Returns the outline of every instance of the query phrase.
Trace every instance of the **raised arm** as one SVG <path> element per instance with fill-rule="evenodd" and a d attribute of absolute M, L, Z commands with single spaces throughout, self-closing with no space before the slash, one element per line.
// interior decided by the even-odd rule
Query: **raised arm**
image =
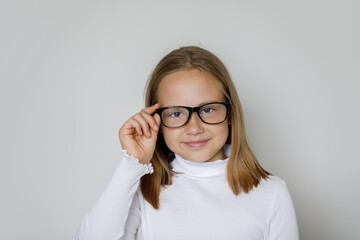
<path fill-rule="evenodd" d="M 110 181 L 92 208 L 86 213 L 76 234 L 74 240 L 114 240 L 123 239 L 125 232 L 125 227 L 134 230 L 139 222 L 133 216 L 128 220 L 133 222 L 127 223 L 130 208 L 133 207 L 133 199 L 135 194 L 138 189 L 141 177 L 146 174 L 154 172 L 150 162 L 155 148 L 160 122 L 160 117 L 156 114 L 151 116 L 160 105 L 156 104 L 152 106 L 144 109 L 132 117 L 123 125 L 119 131 L 119 138 L 123 149 L 122 156 L 116 169 Z"/>

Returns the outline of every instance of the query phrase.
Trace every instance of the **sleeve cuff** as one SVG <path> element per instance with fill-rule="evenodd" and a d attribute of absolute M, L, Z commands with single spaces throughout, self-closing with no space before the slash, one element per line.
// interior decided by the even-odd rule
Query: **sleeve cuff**
<path fill-rule="evenodd" d="M 138 165 L 139 166 L 143 167 L 145 171 L 145 174 L 152 174 L 154 172 L 153 167 L 151 162 L 150 162 L 146 164 L 140 163 L 138 158 L 137 158 L 133 156 L 128 154 L 127 150 L 123 149 L 120 151 L 122 152 L 122 156 L 130 160 L 131 161 L 136 162 Z"/>

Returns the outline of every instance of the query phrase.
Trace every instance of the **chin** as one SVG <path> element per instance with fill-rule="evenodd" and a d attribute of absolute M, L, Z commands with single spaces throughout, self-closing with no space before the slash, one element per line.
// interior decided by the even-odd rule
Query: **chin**
<path fill-rule="evenodd" d="M 184 153 L 184 157 L 187 161 L 188 160 L 196 162 L 205 162 L 211 159 L 211 153 L 210 155 L 208 150 L 207 152 L 204 148 L 204 152 L 200 151 L 188 152 Z M 183 155 L 178 154 L 181 156 Z"/>

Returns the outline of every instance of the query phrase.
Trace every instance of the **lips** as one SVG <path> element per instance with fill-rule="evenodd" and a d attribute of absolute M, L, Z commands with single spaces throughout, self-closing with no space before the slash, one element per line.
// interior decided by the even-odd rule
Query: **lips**
<path fill-rule="evenodd" d="M 195 148 L 202 147 L 206 145 L 206 143 L 210 140 L 208 139 L 204 139 L 206 140 L 201 140 L 186 142 L 185 143 L 188 147 Z"/>

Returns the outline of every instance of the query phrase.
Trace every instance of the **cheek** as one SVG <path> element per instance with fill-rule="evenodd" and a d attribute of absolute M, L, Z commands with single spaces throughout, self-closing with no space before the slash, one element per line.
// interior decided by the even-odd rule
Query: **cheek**
<path fill-rule="evenodd" d="M 213 132 L 218 136 L 222 136 L 220 137 L 227 139 L 229 132 L 229 126 L 227 122 L 224 122 L 222 126 L 221 127 L 216 129 L 217 130 Z"/>
<path fill-rule="evenodd" d="M 162 129 L 162 133 L 165 141 L 169 148 L 172 146 L 168 146 L 176 142 L 180 139 L 180 134 L 178 130 L 179 129 L 172 129 L 164 127 Z"/>

